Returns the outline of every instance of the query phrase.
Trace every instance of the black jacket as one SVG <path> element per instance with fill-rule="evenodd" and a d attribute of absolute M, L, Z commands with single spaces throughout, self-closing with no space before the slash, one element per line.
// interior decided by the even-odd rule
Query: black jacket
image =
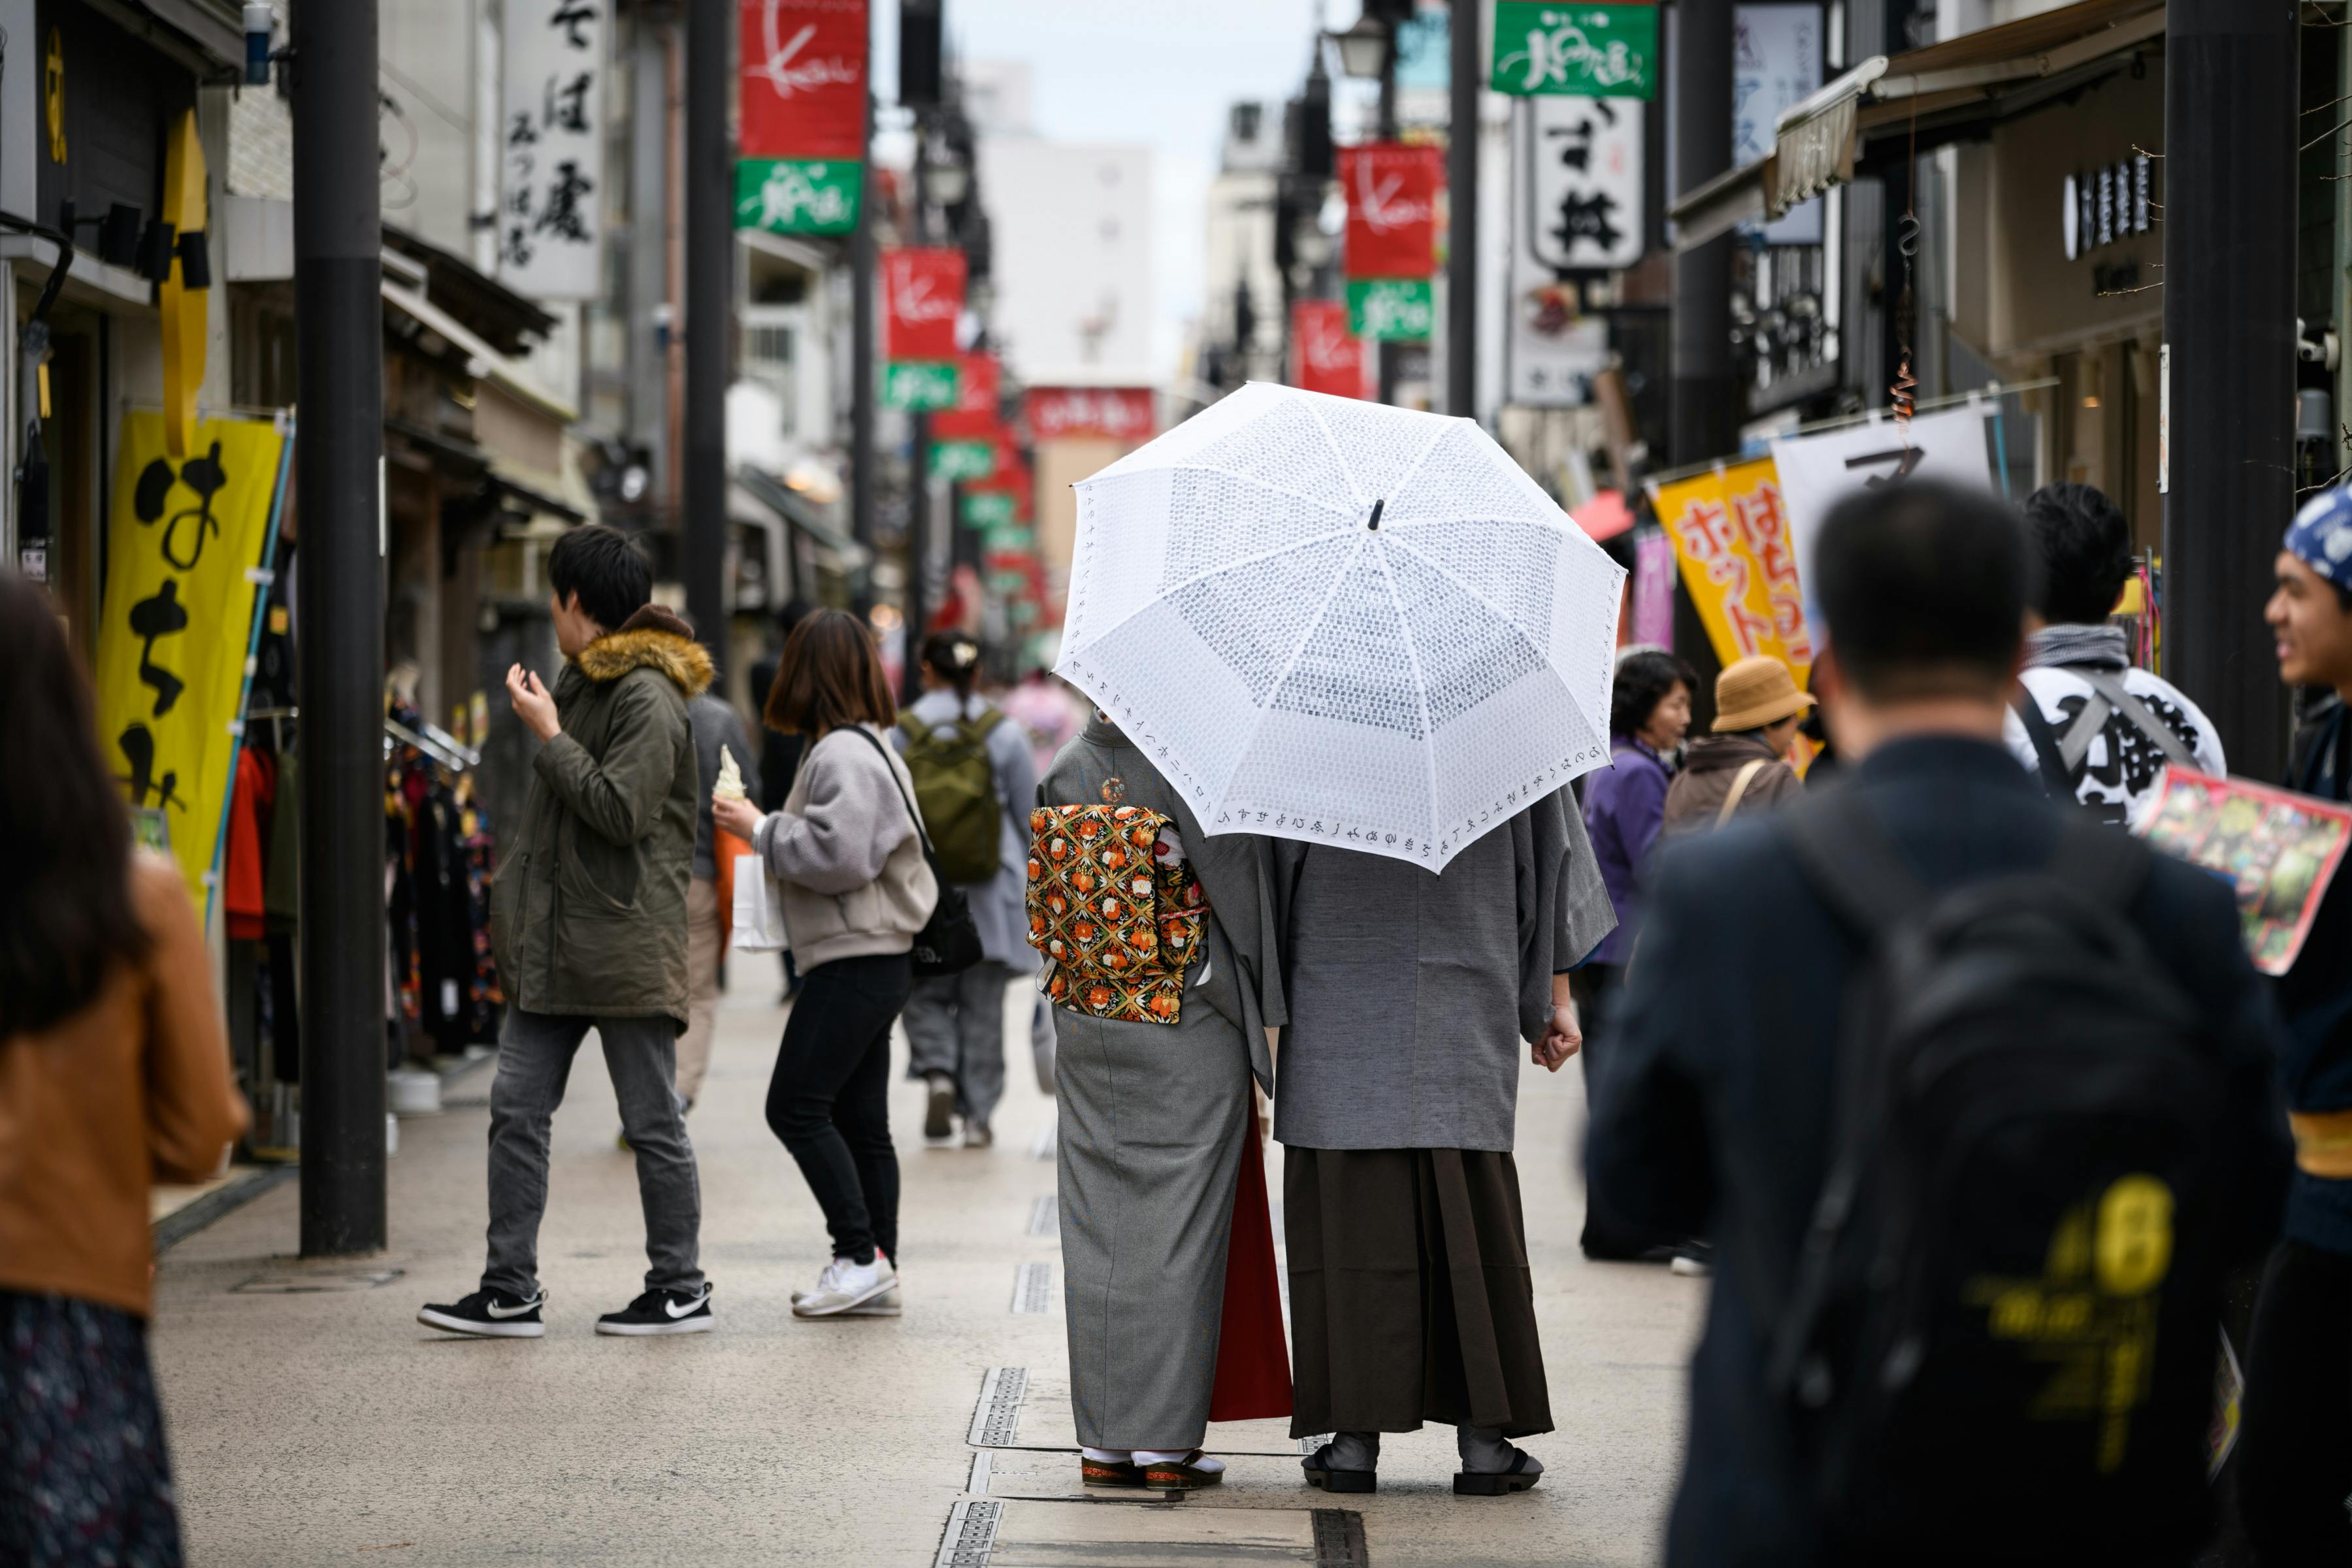
<path fill-rule="evenodd" d="M 1664 855 L 1618 1017 L 1622 1021 L 1594 1086 L 1588 1200 L 1613 1229 L 1714 1237 L 1716 1263 L 1706 1329 L 1694 1354 L 1685 1469 L 1671 1520 L 1667 1563 L 1708 1568 L 1833 1561 L 1792 1431 L 1761 1385 L 1762 1340 L 1778 1303 L 1757 1304 L 1739 1261 L 1759 1247 L 1792 1262 L 1831 1153 L 1832 1084 L 1842 996 L 1860 953 L 1800 872 L 1783 830 L 1769 815 L 1671 845 Z M 2219 1128 L 2244 1154 L 2230 1199 L 2245 1258 L 2256 1257 L 2273 1237 L 2287 1163 L 2283 1125 L 2272 1087 L 2277 1028 L 2268 995 L 2244 953 L 2231 893 L 2210 874 L 2160 858 L 2130 915 L 2204 1017 L 2225 1058 L 2227 1092 L 2213 1108 Z M 1924 881 L 1937 889 L 2043 863 L 2063 820 L 2001 747 L 1952 737 L 1890 742 L 1849 773 L 1856 805 L 1872 813 Z M 2183 1499 L 2182 1562 L 2195 1550 L 2205 1499 Z"/>

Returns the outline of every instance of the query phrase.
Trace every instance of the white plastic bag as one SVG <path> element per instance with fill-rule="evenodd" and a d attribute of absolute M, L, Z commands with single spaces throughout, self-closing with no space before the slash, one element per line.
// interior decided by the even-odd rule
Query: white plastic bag
<path fill-rule="evenodd" d="M 753 854 L 736 857 L 733 880 L 732 947 L 750 952 L 775 952 L 788 950 L 789 944 L 780 893 L 761 855 Z"/>

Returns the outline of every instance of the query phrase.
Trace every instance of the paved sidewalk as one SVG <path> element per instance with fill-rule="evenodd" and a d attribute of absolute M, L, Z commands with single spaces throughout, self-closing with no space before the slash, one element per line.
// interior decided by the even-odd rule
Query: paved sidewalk
<path fill-rule="evenodd" d="M 1058 1251 L 1049 1226 L 1051 1100 L 1037 1092 L 1020 1029 L 994 1151 L 924 1149 L 918 1087 L 899 1085 L 894 1108 L 906 1177 L 902 1241 L 908 1310 L 903 1321 L 795 1322 L 788 1293 L 811 1284 L 826 1251 L 819 1214 L 761 1112 L 781 1021 L 769 963 L 738 961 L 701 1105 L 689 1121 L 703 1173 L 703 1263 L 716 1284 L 717 1333 L 642 1341 L 595 1337 L 592 1320 L 637 1292 L 644 1264 L 635 1185 L 599 1051 L 584 1046 L 558 1118 L 542 1255 L 551 1330 L 541 1342 L 456 1341 L 415 1324 L 416 1306 L 470 1289 L 481 1262 L 487 1071 L 457 1081 L 443 1116 L 404 1121 L 392 1169 L 392 1249 L 382 1258 L 318 1265 L 297 1262 L 297 1189 L 289 1183 L 180 1244 L 161 1261 L 154 1338 L 192 1562 L 200 1568 L 325 1563 L 933 1563 L 951 1517 L 974 1545 L 993 1531 L 992 1565 L 1252 1561 L 1395 1564 L 1651 1563 L 1682 1420 L 1681 1361 L 1703 1305 L 1703 1286 L 1654 1268 L 1587 1265 L 1574 1247 L 1581 1204 L 1569 1173 L 1569 1124 L 1580 1118 L 1579 1075 L 1529 1072 L 1522 1097 L 1520 1152 L 1558 1432 L 1531 1443 L 1550 1468 L 1543 1486 L 1515 1500 L 1454 1499 L 1449 1430 L 1390 1439 L 1378 1496 L 1332 1500 L 1297 1485 L 1294 1446 L 1274 1423 L 1211 1430 L 1211 1445 L 1234 1453 L 1231 1484 L 1174 1506 L 1028 1500 L 1075 1493 L 1068 1431 Z M 1041 1447 L 978 1448 L 970 1441 L 984 1380 L 994 1368 L 1024 1368 L 1010 1441 Z"/>

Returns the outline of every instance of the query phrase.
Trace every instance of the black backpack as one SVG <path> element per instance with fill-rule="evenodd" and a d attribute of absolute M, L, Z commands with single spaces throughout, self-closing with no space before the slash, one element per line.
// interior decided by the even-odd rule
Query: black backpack
<path fill-rule="evenodd" d="M 2216 1057 L 2190 1004 L 2123 914 L 2150 871 L 2147 846 L 2071 812 L 2046 867 L 1930 894 L 1858 800 L 1841 791 L 1807 802 L 1785 817 L 1802 869 L 1867 955 L 1844 998 L 1832 1160 L 1791 1277 L 1769 1258 L 1746 1259 L 1767 1297 L 1768 1383 L 1800 1436 L 1829 1535 L 1858 1561 L 2137 1561 L 2134 1544 L 2177 1543 L 2183 1521 L 2201 1518 L 2221 1275 Z"/>

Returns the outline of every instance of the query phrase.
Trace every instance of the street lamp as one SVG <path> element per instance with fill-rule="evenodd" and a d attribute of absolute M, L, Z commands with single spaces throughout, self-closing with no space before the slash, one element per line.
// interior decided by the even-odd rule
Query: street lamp
<path fill-rule="evenodd" d="M 1384 76 L 1394 47 L 1393 26 L 1372 13 L 1370 7 L 1349 28 L 1326 35 L 1337 47 L 1344 74 L 1351 78 L 1376 79 Z"/>

